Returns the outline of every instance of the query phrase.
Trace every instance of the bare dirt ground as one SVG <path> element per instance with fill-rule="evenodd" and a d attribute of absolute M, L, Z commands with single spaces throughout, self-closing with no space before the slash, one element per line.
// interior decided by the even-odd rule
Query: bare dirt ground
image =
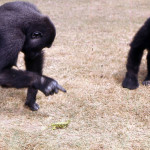
<path fill-rule="evenodd" d="M 139 79 L 140 85 L 138 89 L 130 91 L 121 87 L 121 83 L 124 77 L 126 71 L 125 66 L 127 54 L 129 49 L 129 45 L 134 35 L 139 28 L 150 15 L 150 0 L 144 0 L 78 0 L 29 0 L 33 3 L 45 14 L 49 16 L 56 26 L 57 32 L 57 36 L 53 45 L 50 49 L 45 49 L 45 61 L 44 74 L 54 78 L 67 89 L 67 94 L 60 93 L 51 97 L 46 97 L 39 91 L 37 100 L 40 105 L 40 110 L 37 112 L 32 112 L 23 106 L 25 101 L 26 93 L 26 89 L 17 90 L 15 89 L 0 89 L 1 93 L 0 100 L 0 150 L 104 150 L 150 150 L 150 87 L 145 87 L 141 84 L 146 74 L 146 67 L 145 54 L 140 68 Z M 70 125 L 65 129 L 52 130 L 50 126 L 53 123 L 67 120 L 71 120 Z M 18 64 L 19 68 L 24 69 L 23 56 L 21 53 Z M 9 0 L 1 0 L 0 3 L 1 5 Z"/>

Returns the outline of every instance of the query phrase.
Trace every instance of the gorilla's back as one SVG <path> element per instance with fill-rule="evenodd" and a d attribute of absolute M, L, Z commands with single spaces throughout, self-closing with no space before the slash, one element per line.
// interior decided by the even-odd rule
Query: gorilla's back
<path fill-rule="evenodd" d="M 18 1 L 14 2 L 10 2 L 6 3 L 1 6 L 0 7 L 2 9 L 8 10 L 9 11 L 13 11 L 17 12 L 17 11 L 21 13 L 21 12 L 24 13 L 25 12 L 26 14 L 28 9 L 29 12 L 32 11 L 40 12 L 34 5 L 28 2 Z"/>
<path fill-rule="evenodd" d="M 2 27 L 7 26 L 11 24 L 13 27 L 13 24 L 17 25 L 15 24 L 22 22 L 20 23 L 24 22 L 21 20 L 26 20 L 30 21 L 31 19 L 31 21 L 35 19 L 37 17 L 38 19 L 41 14 L 39 10 L 32 4 L 28 2 L 24 2 L 18 1 L 17 2 L 13 2 L 5 3 L 4 5 L 0 6 L 0 20 L 3 20 L 1 21 L 0 22 L 0 30 L 1 28 Z"/>

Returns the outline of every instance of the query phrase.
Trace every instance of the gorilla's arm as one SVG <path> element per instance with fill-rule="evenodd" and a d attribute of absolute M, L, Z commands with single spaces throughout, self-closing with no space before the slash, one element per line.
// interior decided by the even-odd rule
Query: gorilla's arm
<path fill-rule="evenodd" d="M 143 54 L 144 49 L 149 49 L 150 31 L 150 19 L 148 19 L 145 23 L 139 30 L 134 37 L 133 40 L 130 45 L 131 48 L 130 49 L 128 56 L 126 68 L 127 68 L 127 72 L 122 84 L 123 87 L 126 88 L 131 89 L 135 89 L 139 86 L 137 77 L 138 77 L 139 68 Z M 148 67 L 148 72 L 150 72 L 150 67 Z"/>
<path fill-rule="evenodd" d="M 25 55 L 25 59 L 24 57 L 25 60 L 26 70 L 38 73 L 40 75 L 42 75 L 43 61 L 43 52 L 40 52 L 34 59 L 29 57 Z M 30 109 L 34 110 L 38 110 L 39 108 L 39 106 L 36 102 L 35 104 L 36 100 L 36 97 L 38 90 L 34 88 L 30 88 L 32 87 L 28 88 L 27 96 L 25 105 L 29 106 L 30 108 Z"/>
<path fill-rule="evenodd" d="M 41 91 L 47 96 L 49 95 L 53 95 L 54 93 L 58 93 L 59 90 L 65 92 L 67 91 L 62 87 L 53 79 L 45 76 L 41 76 L 33 72 L 17 70 L 13 69 L 4 69 L 0 74 L 0 85 L 4 87 L 24 88 L 28 87 L 40 90 Z"/>

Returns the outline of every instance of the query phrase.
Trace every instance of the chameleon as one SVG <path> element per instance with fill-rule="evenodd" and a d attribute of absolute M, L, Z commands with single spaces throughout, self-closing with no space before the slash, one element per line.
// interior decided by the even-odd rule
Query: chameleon
<path fill-rule="evenodd" d="M 68 121 L 64 122 L 60 122 L 51 124 L 51 126 L 53 130 L 58 129 L 63 129 L 67 127 L 69 125 L 70 121 L 69 119 Z"/>

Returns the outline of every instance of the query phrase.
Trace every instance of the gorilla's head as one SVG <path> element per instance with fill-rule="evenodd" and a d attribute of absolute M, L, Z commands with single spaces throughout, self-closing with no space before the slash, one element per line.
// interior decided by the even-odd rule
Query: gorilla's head
<path fill-rule="evenodd" d="M 41 51 L 44 47 L 48 47 L 49 48 L 52 44 L 54 40 L 56 33 L 56 32 L 55 28 L 53 24 L 48 17 L 45 17 L 41 16 L 41 18 L 36 20 L 35 18 L 34 21 L 30 21 L 29 23 L 25 25 L 24 31 L 25 35 L 25 42 L 23 48 L 23 52 L 24 52 L 28 55 L 33 55 L 34 58 L 34 53 L 37 54 L 35 53 L 41 52 Z"/>

